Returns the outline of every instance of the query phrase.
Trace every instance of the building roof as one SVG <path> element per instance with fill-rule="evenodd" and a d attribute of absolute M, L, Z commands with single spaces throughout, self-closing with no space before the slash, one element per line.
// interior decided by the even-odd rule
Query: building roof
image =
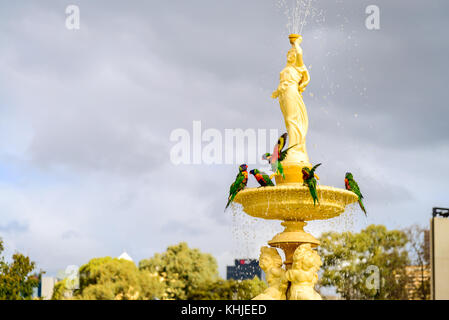
<path fill-rule="evenodd" d="M 118 259 L 122 259 L 127 260 L 133 262 L 134 262 L 132 258 L 125 252 L 123 252 L 118 258 Z"/>

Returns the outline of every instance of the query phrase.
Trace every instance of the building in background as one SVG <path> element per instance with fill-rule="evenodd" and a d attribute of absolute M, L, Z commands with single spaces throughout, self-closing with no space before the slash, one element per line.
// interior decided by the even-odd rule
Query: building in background
<path fill-rule="evenodd" d="M 430 252 L 431 256 L 431 299 L 438 300 L 449 300 L 449 209 L 443 208 L 433 208 L 433 212 L 431 222 L 431 233 L 430 237 L 431 248 Z"/>
<path fill-rule="evenodd" d="M 242 280 L 253 279 L 256 275 L 260 279 L 265 280 L 264 272 L 260 269 L 259 265 L 259 261 L 256 259 L 235 259 L 235 263 L 234 266 L 227 266 L 227 277 L 226 275 L 227 280 L 233 279 L 236 280 Z"/>
<path fill-rule="evenodd" d="M 409 281 L 405 286 L 409 300 L 420 300 L 429 299 L 428 292 L 428 287 L 427 288 L 427 294 L 425 291 L 429 283 L 430 279 L 430 265 L 418 265 L 416 266 L 406 266 L 406 274 L 409 280 Z M 424 292 L 420 291 L 424 289 Z"/>
<path fill-rule="evenodd" d="M 50 300 L 52 297 L 55 284 L 59 281 L 56 277 L 46 277 L 42 276 L 41 280 L 37 289 L 37 290 L 34 291 L 33 296 L 35 298 L 41 298 L 45 300 Z"/>
<path fill-rule="evenodd" d="M 130 257 L 126 251 L 125 251 L 117 258 L 120 259 L 121 259 L 129 261 L 134 263 L 134 260 Z"/>

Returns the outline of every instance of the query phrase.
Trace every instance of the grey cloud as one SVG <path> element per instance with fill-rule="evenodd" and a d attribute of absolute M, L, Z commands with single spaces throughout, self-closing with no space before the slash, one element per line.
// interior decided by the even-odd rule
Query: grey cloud
<path fill-rule="evenodd" d="M 79 233 L 77 231 L 73 230 L 69 230 L 62 233 L 61 238 L 64 240 L 68 239 L 75 238 L 79 237 Z"/>
<path fill-rule="evenodd" d="M 28 229 L 29 229 L 27 224 L 23 224 L 15 220 L 13 220 L 5 224 L 1 224 L 0 227 L 0 232 L 9 233 L 22 233 L 28 231 Z"/>

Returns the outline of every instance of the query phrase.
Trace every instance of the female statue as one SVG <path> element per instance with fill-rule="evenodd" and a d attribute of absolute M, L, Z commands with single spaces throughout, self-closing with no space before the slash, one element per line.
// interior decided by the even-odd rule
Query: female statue
<path fill-rule="evenodd" d="M 289 152 L 285 160 L 286 163 L 301 163 L 309 164 L 309 161 L 306 150 L 305 139 L 308 128 L 308 118 L 306 108 L 302 98 L 302 94 L 310 80 L 309 74 L 307 69 L 303 62 L 302 53 L 302 48 L 298 45 L 302 42 L 302 37 L 298 35 L 291 35 L 290 40 L 292 47 L 287 54 L 287 64 L 280 74 L 280 82 L 278 88 L 272 93 L 272 98 L 278 98 L 288 134 L 289 140 L 289 147 L 294 146 Z"/>

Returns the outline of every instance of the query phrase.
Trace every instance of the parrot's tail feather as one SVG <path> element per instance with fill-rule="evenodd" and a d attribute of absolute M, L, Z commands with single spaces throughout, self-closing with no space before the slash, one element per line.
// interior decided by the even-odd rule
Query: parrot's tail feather
<path fill-rule="evenodd" d="M 367 215 L 367 213 L 365 208 L 361 199 L 358 200 L 360 201 L 358 201 L 361 208 L 365 215 L 366 217 Z"/>
<path fill-rule="evenodd" d="M 318 194 L 314 193 L 313 197 L 314 203 L 314 207 L 316 203 L 316 201 L 319 205 L 319 200 L 317 195 Z"/>
<path fill-rule="evenodd" d="M 278 169 L 278 170 L 280 174 L 283 178 L 284 180 L 285 178 L 285 176 L 282 165 L 280 165 Z"/>
<path fill-rule="evenodd" d="M 227 204 L 225 208 L 225 212 L 226 210 L 234 199 L 235 195 L 234 193 L 234 195 L 230 195 L 228 198 L 228 200 Z"/>

